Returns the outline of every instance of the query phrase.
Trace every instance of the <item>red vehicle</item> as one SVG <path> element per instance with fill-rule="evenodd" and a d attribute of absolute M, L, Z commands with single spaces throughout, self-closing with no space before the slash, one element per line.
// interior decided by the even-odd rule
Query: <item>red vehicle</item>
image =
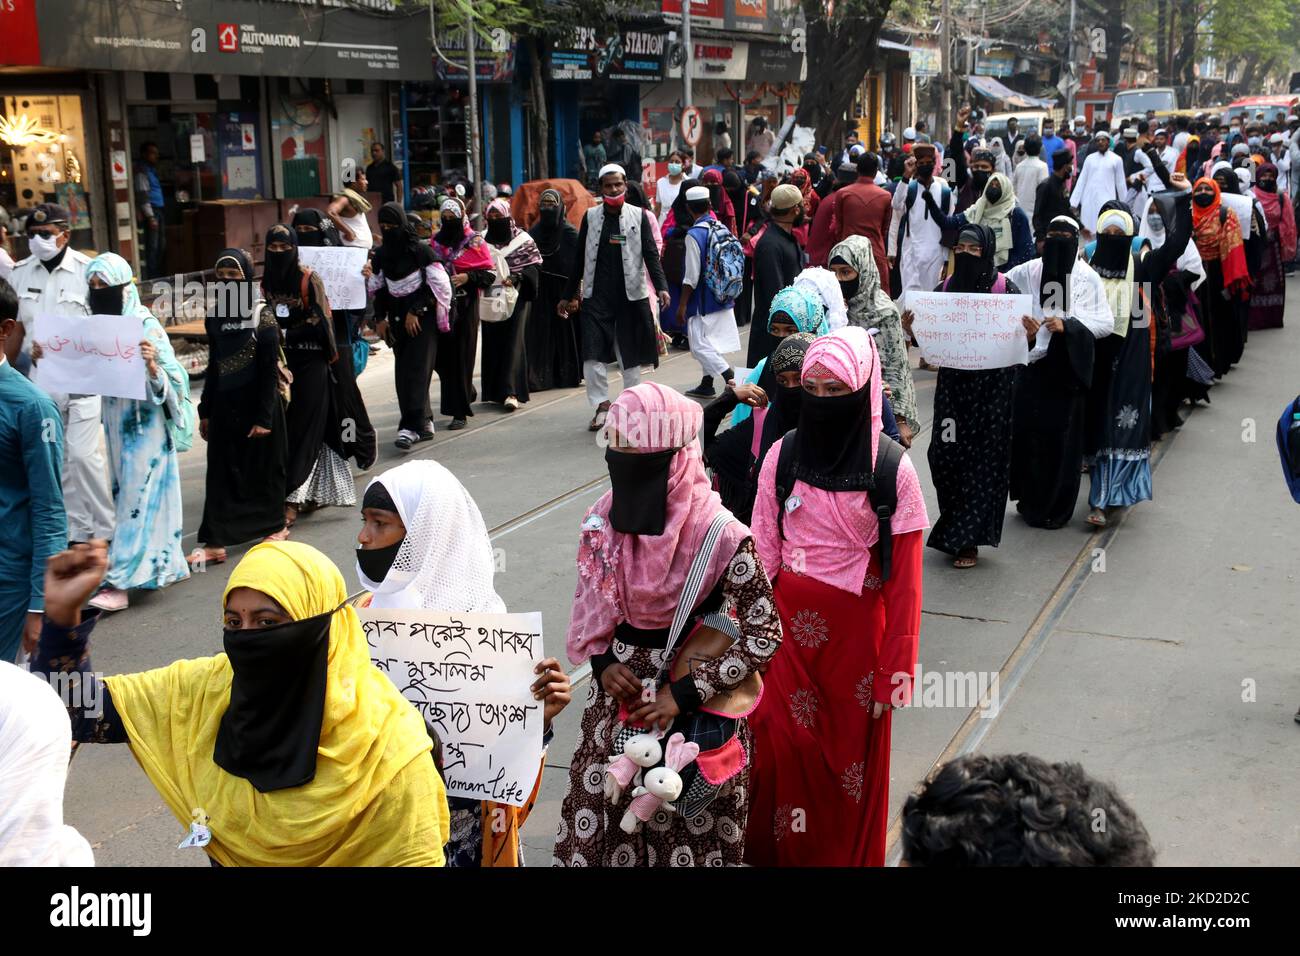
<path fill-rule="evenodd" d="M 1238 100 L 1230 104 L 1225 111 L 1225 119 L 1234 119 L 1244 115 L 1250 120 L 1254 120 L 1256 112 L 1263 111 L 1265 123 L 1272 121 L 1278 112 L 1288 114 L 1300 108 L 1300 94 L 1291 93 L 1278 95 L 1249 97 Z"/>

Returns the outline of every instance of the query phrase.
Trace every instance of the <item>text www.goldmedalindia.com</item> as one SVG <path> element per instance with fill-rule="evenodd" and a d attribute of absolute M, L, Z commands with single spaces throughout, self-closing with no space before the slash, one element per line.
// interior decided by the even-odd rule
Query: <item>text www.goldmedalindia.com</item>
<path fill-rule="evenodd" d="M 151 931 L 151 894 L 146 892 L 127 893 L 83 892 L 75 884 L 68 893 L 57 893 L 51 896 L 50 924 L 55 927 L 109 927 L 130 928 L 134 936 L 148 936 Z"/>

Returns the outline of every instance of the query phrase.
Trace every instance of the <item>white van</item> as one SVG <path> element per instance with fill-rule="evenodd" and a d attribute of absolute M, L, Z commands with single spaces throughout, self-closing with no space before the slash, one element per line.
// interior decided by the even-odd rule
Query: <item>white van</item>
<path fill-rule="evenodd" d="M 985 130 L 984 136 L 986 140 L 995 137 L 1003 137 L 1007 132 L 1007 123 L 1012 116 L 1018 120 L 1018 133 L 1022 136 L 1029 136 L 1032 132 L 1041 136 L 1044 119 L 1051 115 L 1046 111 L 1040 110 L 1022 111 L 990 114 L 984 119 L 983 123 Z"/>

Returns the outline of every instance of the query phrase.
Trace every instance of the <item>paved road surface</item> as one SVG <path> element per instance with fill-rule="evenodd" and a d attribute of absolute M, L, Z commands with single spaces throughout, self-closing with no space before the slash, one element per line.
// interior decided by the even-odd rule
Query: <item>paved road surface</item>
<path fill-rule="evenodd" d="M 1300 281 L 1291 281 L 1290 329 L 1252 334 L 1244 363 L 1212 392 L 1213 405 L 1195 411 L 1185 429 L 1157 445 L 1156 497 L 1101 534 L 1085 529 L 1086 479 L 1074 525 L 1054 532 L 1030 529 L 1010 510 L 999 550 L 984 550 L 978 569 L 958 573 L 938 552 L 927 552 L 920 663 L 924 672 L 998 679 L 998 709 L 977 710 L 974 698 L 959 706 L 918 706 L 895 716 L 890 813 L 941 756 L 973 750 L 1033 752 L 1045 758 L 1080 761 L 1091 773 L 1113 780 L 1145 820 L 1164 864 L 1294 864 L 1300 856 L 1299 728 L 1290 718 L 1300 700 L 1300 660 L 1295 643 L 1298 598 L 1295 542 L 1300 514 L 1283 487 L 1272 435 L 1281 407 L 1300 390 Z M 586 506 L 608 487 L 602 453 L 584 427 L 591 414 L 581 389 L 542 392 L 513 416 L 483 405 L 465 432 L 444 432 L 414 453 L 440 460 L 471 488 L 499 550 L 497 588 L 512 609 L 543 611 L 548 652 L 561 658 L 573 585 L 577 525 Z M 91 839 L 99 865 L 207 865 L 202 853 L 175 849 L 183 833 L 125 748 L 87 745 L 75 757 L 67 786 L 66 819 Z M 95 635 L 94 666 L 105 674 L 138 670 L 221 651 L 220 597 L 229 564 L 156 594 L 135 593 L 131 609 L 101 624 Z M 559 719 L 539 803 L 523 833 L 531 863 L 547 864 L 586 687 Z M 318 546 L 339 564 L 351 583 L 358 513 L 334 509 L 301 518 L 294 538 Z M 381 460 L 372 475 L 403 458 L 391 445 L 397 426 L 389 353 L 374 357 L 360 382 L 381 439 Z M 202 443 L 182 458 L 187 530 L 198 528 L 205 455 Z M 698 368 L 688 354 L 675 352 L 651 378 L 679 388 L 698 382 Z M 925 453 L 930 436 L 929 420 L 912 452 L 933 517 L 937 514 Z M 934 375 L 917 372 L 920 407 L 928 418 L 932 406 Z"/>

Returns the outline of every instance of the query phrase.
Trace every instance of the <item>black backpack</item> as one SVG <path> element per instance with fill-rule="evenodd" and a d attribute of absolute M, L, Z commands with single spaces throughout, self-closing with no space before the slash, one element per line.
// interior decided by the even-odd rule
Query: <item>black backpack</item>
<path fill-rule="evenodd" d="M 888 581 L 891 569 L 892 541 L 891 519 L 897 505 L 897 474 L 905 450 L 901 444 L 882 432 L 879 437 L 877 456 L 868 493 L 879 523 L 879 537 L 882 581 Z M 778 530 L 784 540 L 783 518 L 786 511 L 786 503 L 794 487 L 795 444 L 794 439 L 797 429 L 792 429 L 784 435 L 779 455 L 775 479 L 775 490 L 778 506 Z"/>

